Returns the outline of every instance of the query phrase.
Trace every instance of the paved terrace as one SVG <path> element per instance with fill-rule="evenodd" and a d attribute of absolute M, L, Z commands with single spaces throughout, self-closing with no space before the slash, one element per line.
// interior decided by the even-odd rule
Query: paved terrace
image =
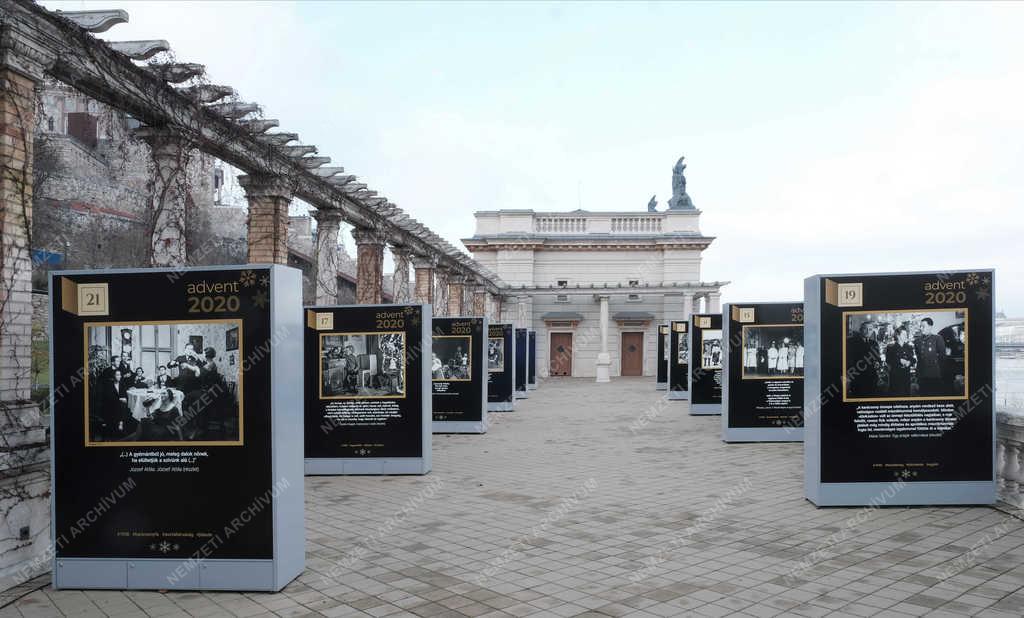
<path fill-rule="evenodd" d="M 323 477 L 307 479 L 307 571 L 280 594 L 54 591 L 43 579 L 32 582 L 40 588 L 1 610 L 0 616 L 86 615 L 303 616 L 633 616 L 726 615 L 885 616 L 948 615 L 1021 616 L 1024 612 L 1024 522 L 992 508 L 817 509 L 803 499 L 800 444 L 724 445 L 719 439 L 719 417 L 687 417 L 685 402 L 661 403 L 651 379 L 619 379 L 602 386 L 587 380 L 560 379 L 546 382 L 513 413 L 497 415 L 487 436 L 435 436 L 434 472 L 426 477 Z M 629 427 L 646 412 L 654 418 L 634 433 Z"/>

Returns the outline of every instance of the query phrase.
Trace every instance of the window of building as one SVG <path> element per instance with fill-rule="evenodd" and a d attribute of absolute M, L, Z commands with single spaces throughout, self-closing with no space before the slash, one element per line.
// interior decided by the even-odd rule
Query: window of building
<path fill-rule="evenodd" d="M 570 302 L 569 297 L 568 295 L 561 294 L 556 296 L 556 302 L 561 303 L 568 303 Z"/>
<path fill-rule="evenodd" d="M 639 285 L 639 280 L 629 280 L 628 284 L 630 288 L 631 287 L 638 287 Z"/>
<path fill-rule="evenodd" d="M 139 366 L 143 367 L 147 377 L 151 379 L 156 375 L 158 366 L 167 364 L 172 358 L 171 325 L 144 325 L 140 327 L 141 345 L 139 351 Z M 203 352 L 197 350 L 197 354 Z"/>
<path fill-rule="evenodd" d="M 98 142 L 97 129 L 97 120 L 95 116 L 85 112 L 72 112 L 67 114 L 67 134 L 80 142 L 90 148 L 95 148 Z"/>
<path fill-rule="evenodd" d="M 558 280 L 557 282 L 557 286 L 563 288 L 567 287 L 568 285 L 568 281 L 566 280 Z"/>
<path fill-rule="evenodd" d="M 630 302 L 640 302 L 643 300 L 642 299 L 641 295 L 637 294 L 629 294 L 627 297 L 627 301 Z"/>

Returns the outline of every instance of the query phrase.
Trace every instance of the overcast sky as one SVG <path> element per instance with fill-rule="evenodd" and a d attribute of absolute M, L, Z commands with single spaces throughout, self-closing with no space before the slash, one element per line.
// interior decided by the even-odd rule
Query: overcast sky
<path fill-rule="evenodd" d="M 451 241 L 474 234 L 473 211 L 503 208 L 618 210 L 644 211 L 652 193 L 664 204 L 671 193 L 671 166 L 685 154 L 689 194 L 702 213 L 702 232 L 718 238 L 704 255 L 703 279 L 732 281 L 723 294 L 727 301 L 795 300 L 802 297 L 802 279 L 814 273 L 997 267 L 997 307 L 1024 317 L 1024 172 L 1024 3 L 993 4 L 749 3 L 401 3 L 43 2 L 63 9 L 125 8 L 132 20 L 101 36 L 115 40 L 168 39 L 179 60 L 204 63 L 214 82 L 230 85 L 311 144 Z"/>

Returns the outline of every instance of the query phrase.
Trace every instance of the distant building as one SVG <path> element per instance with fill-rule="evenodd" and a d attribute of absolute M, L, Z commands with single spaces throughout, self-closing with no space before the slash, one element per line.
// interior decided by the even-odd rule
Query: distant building
<path fill-rule="evenodd" d="M 476 235 L 463 241 L 477 261 L 496 272 L 511 288 L 502 306 L 503 319 L 537 330 L 538 375 L 567 375 L 587 377 L 597 376 L 599 356 L 605 351 L 610 376 L 655 376 L 658 324 L 684 319 L 703 306 L 719 312 L 721 282 L 701 281 L 702 253 L 714 239 L 701 233 L 699 226 L 700 211 L 691 206 L 659 212 L 653 209 L 653 200 L 647 212 L 621 212 L 504 210 L 476 212 Z M 601 349 L 602 304 L 606 305 L 608 341 L 606 351 Z"/>

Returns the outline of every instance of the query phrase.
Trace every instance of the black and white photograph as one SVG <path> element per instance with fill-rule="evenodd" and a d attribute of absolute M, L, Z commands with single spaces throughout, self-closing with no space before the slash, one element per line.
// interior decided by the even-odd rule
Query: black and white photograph
<path fill-rule="evenodd" d="M 328 399 L 404 398 L 406 393 L 405 384 L 406 349 L 405 332 L 394 332 L 321 334 L 320 339 L 320 399 Z"/>
<path fill-rule="evenodd" d="M 504 338 L 490 337 L 488 343 L 488 372 L 504 372 L 505 360 Z"/>
<path fill-rule="evenodd" d="M 680 332 L 677 337 L 678 341 L 677 346 L 677 363 L 681 365 L 685 365 L 689 363 L 689 333 L 684 332 Z"/>
<path fill-rule="evenodd" d="M 86 324 L 85 334 L 87 350 L 86 429 L 86 446 L 194 443 L 214 445 L 240 445 L 242 433 L 241 374 L 239 365 L 229 364 L 226 346 L 226 332 L 234 331 L 236 339 L 242 338 L 238 320 L 208 320 L 189 322 Z M 211 343 L 203 349 L 194 347 L 202 340 Z"/>
<path fill-rule="evenodd" d="M 469 381 L 471 377 L 471 337 L 467 335 L 434 335 L 432 345 L 431 375 L 433 381 Z"/>
<path fill-rule="evenodd" d="M 705 369 L 722 369 L 722 331 L 719 329 L 706 329 L 701 331 L 701 367 Z"/>
<path fill-rule="evenodd" d="M 965 399 L 967 395 L 967 310 L 966 308 L 844 313 L 844 401 L 872 401 L 902 399 Z"/>
<path fill-rule="evenodd" d="M 773 325 L 744 326 L 742 332 L 743 370 L 742 379 L 802 379 L 804 375 L 804 358 L 803 325 L 782 324 L 784 325 Z"/>

